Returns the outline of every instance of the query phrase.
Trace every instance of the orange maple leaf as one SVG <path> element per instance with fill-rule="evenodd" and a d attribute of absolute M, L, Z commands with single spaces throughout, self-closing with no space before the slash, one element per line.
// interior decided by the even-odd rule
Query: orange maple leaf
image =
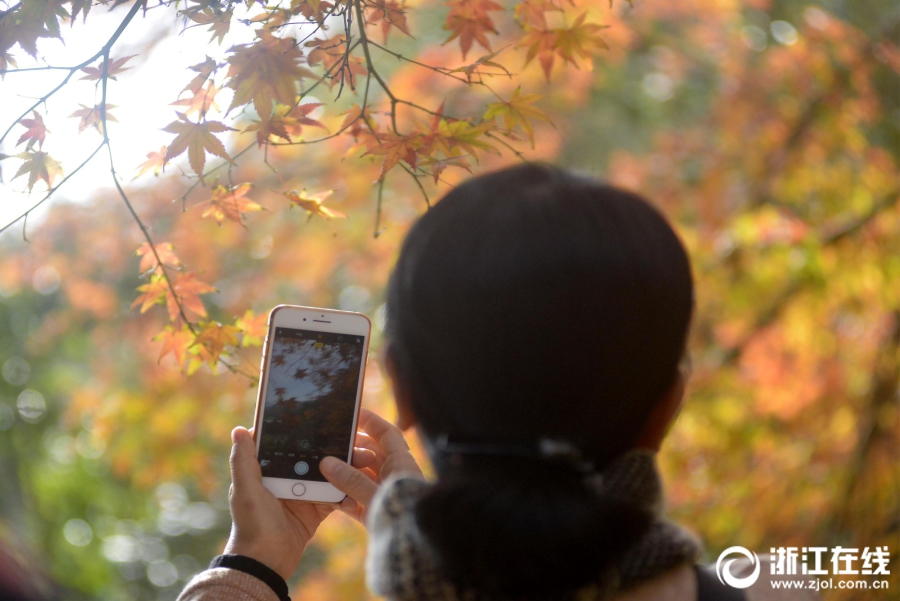
<path fill-rule="evenodd" d="M 238 343 L 237 334 L 241 332 L 237 327 L 228 325 L 223 325 L 213 321 L 200 324 L 200 330 L 197 335 L 193 346 L 203 346 L 209 353 L 208 361 L 211 367 L 215 367 L 221 355 L 227 346 L 236 346 Z"/>
<path fill-rule="evenodd" d="M 18 123 L 27 128 L 27 131 L 21 135 L 16 144 L 18 146 L 27 140 L 25 151 L 30 151 L 36 143 L 41 147 L 49 130 L 47 130 L 40 114 L 35 110 L 33 113 L 34 119 L 21 119 Z"/>
<path fill-rule="evenodd" d="M 79 103 L 82 108 L 73 112 L 70 116 L 70 118 L 80 117 L 80 121 L 78 131 L 80 133 L 88 127 L 94 127 L 103 136 L 103 122 L 100 105 L 89 107 Z M 117 106 L 106 103 L 106 120 L 116 122 L 118 120 L 111 114 L 111 110 Z"/>
<path fill-rule="evenodd" d="M 226 218 L 244 226 L 244 213 L 261 211 L 263 206 L 245 197 L 252 187 L 252 183 L 243 183 L 229 189 L 222 185 L 217 185 L 213 190 L 213 194 L 208 206 L 202 214 L 203 219 L 211 215 L 220 226 Z"/>
<path fill-rule="evenodd" d="M 268 137 L 273 136 L 292 142 L 292 136 L 301 137 L 303 125 L 326 128 L 324 124 L 307 116 L 316 109 L 322 106 L 322 103 L 309 103 L 292 107 L 280 104 L 276 106 L 275 111 L 269 120 L 268 127 L 264 129 L 262 122 L 255 122 L 246 128 L 244 132 L 256 131 L 259 145 L 263 145 Z"/>
<path fill-rule="evenodd" d="M 556 31 L 544 29 L 538 29 L 531 29 L 520 41 L 519 47 L 528 47 L 525 64 L 526 66 L 537 56 L 546 77 L 549 80 L 555 60 L 556 54 L 555 50 L 558 36 Z"/>
<path fill-rule="evenodd" d="M 178 95 L 186 91 L 191 91 L 194 95 L 201 89 L 218 66 L 216 62 L 211 57 L 207 56 L 204 62 L 189 67 L 189 69 L 198 73 Z"/>
<path fill-rule="evenodd" d="M 550 122 L 546 114 L 531 105 L 542 97 L 536 94 L 521 94 L 521 87 L 517 87 L 509 101 L 498 102 L 489 104 L 483 118 L 487 121 L 492 120 L 499 116 L 503 118 L 506 129 L 511 131 L 515 126 L 519 126 L 526 134 L 534 147 L 534 133 L 531 121 L 535 119 L 543 121 Z"/>
<path fill-rule="evenodd" d="M 139 273 L 143 274 L 152 270 L 157 271 L 160 265 L 156 257 L 152 251 L 149 243 L 145 243 L 137 249 L 135 254 L 141 258 L 139 266 Z M 181 264 L 180 260 L 174 252 L 174 248 L 172 244 L 167 242 L 155 243 L 156 253 L 164 267 L 179 268 Z"/>
<path fill-rule="evenodd" d="M 315 215 L 319 215 L 326 219 L 337 218 L 346 218 L 346 215 L 340 212 L 323 205 L 323 200 L 332 194 L 334 190 L 329 190 L 313 194 L 308 194 L 305 189 L 298 193 L 296 190 L 284 191 L 283 194 L 292 202 L 291 207 L 296 206 L 300 207 L 308 212 L 308 221 Z"/>
<path fill-rule="evenodd" d="M 215 101 L 215 97 L 222 89 L 215 86 L 214 82 L 210 81 L 206 87 L 195 92 L 192 97 L 178 100 L 169 104 L 176 106 L 186 106 L 185 115 L 190 115 L 197 111 L 202 119 L 210 109 L 221 110 Z"/>
<path fill-rule="evenodd" d="M 229 49 L 232 54 L 227 60 L 229 64 L 227 86 L 235 90 L 228 112 L 235 108 L 252 102 L 265 129 L 273 110 L 273 104 L 277 102 L 286 105 L 291 105 L 295 102 L 297 91 L 297 83 L 304 78 L 314 78 L 315 74 L 299 65 L 303 52 L 294 45 L 293 39 L 283 39 L 273 36 L 266 28 L 257 31 L 258 42 L 236 46 Z"/>
<path fill-rule="evenodd" d="M 188 314 L 192 313 L 202 317 L 206 317 L 206 310 L 199 295 L 217 291 L 214 287 L 197 279 L 197 273 L 180 272 L 173 283 L 173 287 L 182 306 Z M 175 321 L 179 316 L 179 311 L 171 292 L 167 290 L 166 301 L 171 320 Z"/>
<path fill-rule="evenodd" d="M 163 331 L 153 338 L 154 341 L 162 341 L 162 346 L 158 361 L 159 362 L 169 354 L 173 354 L 178 366 L 181 367 L 189 348 L 195 344 L 195 336 L 189 329 L 183 326 L 177 329 L 170 325 L 165 327 Z"/>
<path fill-rule="evenodd" d="M 147 154 L 147 160 L 137 168 L 134 178 L 136 178 L 152 169 L 154 171 L 154 175 L 159 175 L 160 171 L 164 171 L 165 163 L 165 155 L 167 150 L 167 146 L 162 146 L 158 152 L 154 151 Z"/>
<path fill-rule="evenodd" d="M 400 3 L 389 0 L 380 3 L 374 1 L 366 3 L 367 9 L 366 18 L 367 24 L 372 25 L 380 23 L 384 42 L 388 42 L 387 41 L 391 28 L 396 28 L 408 36 L 413 37 L 408 28 L 405 7 Z"/>
<path fill-rule="evenodd" d="M 444 28 L 452 32 L 445 44 L 459 37 L 463 57 L 464 59 L 472 45 L 473 41 L 477 41 L 484 48 L 491 52 L 490 43 L 486 34 L 491 33 L 497 34 L 497 30 L 488 12 L 502 10 L 502 6 L 491 0 L 451 0 L 445 4 L 451 7 L 446 19 Z"/>
<path fill-rule="evenodd" d="M 416 167 L 417 150 L 422 147 L 424 141 L 421 133 L 413 133 L 405 136 L 388 132 L 386 133 L 376 133 L 363 156 L 368 155 L 381 155 L 385 157 L 379 179 L 383 178 L 387 172 L 402 160 L 412 168 Z"/>
<path fill-rule="evenodd" d="M 27 186 L 30 191 L 39 179 L 44 180 L 48 187 L 48 190 L 52 188 L 52 181 L 63 174 L 60 164 L 47 153 L 42 151 L 27 151 L 14 156 L 25 161 L 20 167 L 12 179 L 15 179 L 23 175 L 28 174 L 28 182 Z"/>
<path fill-rule="evenodd" d="M 107 74 L 109 79 L 116 80 L 115 75 L 131 68 L 132 67 L 123 67 L 126 62 L 138 55 L 132 55 L 122 58 L 108 61 Z M 100 80 L 103 75 L 102 62 L 99 67 L 85 67 L 81 69 L 86 75 L 80 78 L 80 80 Z"/>
<path fill-rule="evenodd" d="M 525 28 L 535 28 L 546 29 L 548 25 L 545 12 L 563 12 L 562 8 L 547 0 L 526 0 L 515 5 L 514 13 L 516 21 Z"/>
<path fill-rule="evenodd" d="M 211 25 L 207 31 L 213 33 L 209 41 L 211 43 L 214 39 L 218 38 L 218 43 L 221 44 L 231 25 L 233 14 L 233 10 L 221 11 L 222 10 L 215 11 L 209 7 L 203 7 L 202 10 L 197 8 L 181 11 L 181 13 L 186 15 L 189 19 L 200 25 Z"/>
<path fill-rule="evenodd" d="M 168 285 L 162 274 L 156 273 L 151 276 L 150 282 L 138 287 L 137 291 L 143 293 L 134 300 L 131 306 L 132 309 L 140 304 L 140 313 L 144 313 L 156 304 L 160 304 L 165 302 L 167 294 L 169 294 Z"/>
<path fill-rule="evenodd" d="M 262 345 L 263 339 L 267 332 L 268 327 L 267 322 L 268 318 L 268 314 L 264 313 L 254 316 L 254 312 L 248 308 L 243 317 L 236 320 L 235 326 L 241 330 L 242 334 L 241 346 L 244 347 L 254 346 L 258 347 Z"/>
<path fill-rule="evenodd" d="M 178 135 L 168 147 L 164 159 L 166 163 L 187 150 L 191 167 L 203 183 L 203 169 L 206 160 L 205 153 L 207 152 L 225 159 L 231 163 L 231 159 L 220 140 L 212 134 L 227 131 L 233 131 L 233 129 L 217 121 L 204 121 L 197 123 L 189 121 L 184 113 L 177 113 L 180 120 L 169 124 L 162 130 Z"/>

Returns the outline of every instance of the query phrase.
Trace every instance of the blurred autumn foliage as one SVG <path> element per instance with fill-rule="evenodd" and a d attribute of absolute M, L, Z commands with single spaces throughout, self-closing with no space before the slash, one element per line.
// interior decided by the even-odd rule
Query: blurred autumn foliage
<path fill-rule="evenodd" d="M 251 421 L 259 348 L 269 307 L 282 302 L 359 310 L 381 319 L 384 283 L 407 226 L 449 187 L 470 173 L 524 159 L 553 160 L 647 194 L 673 219 L 692 255 L 698 286 L 689 399 L 661 454 L 671 514 L 705 540 L 708 562 L 732 544 L 764 552 L 775 546 L 890 546 L 892 592 L 900 588 L 896 559 L 900 544 L 900 98 L 900 16 L 882 1 L 715 0 L 603 2 L 391 1 L 195 2 L 0 1 L 0 91 L 47 67 L 33 58 L 103 12 L 116 20 L 90 60 L 60 71 L 61 91 L 74 76 L 85 80 L 95 99 L 68 92 L 28 100 L 21 111 L 3 110 L 1 203 L 14 187 L 32 192 L 0 239 L 0 539 L 66 588 L 71 599 L 169 599 L 218 551 L 228 533 L 226 455 L 230 428 Z M 187 84 L 161 123 L 169 144 L 145 147 L 143 165 L 118 165 L 115 108 L 105 100 L 120 86 L 142 86 L 140 55 L 119 54 L 116 39 L 142 27 L 155 11 L 170 11 L 169 29 L 146 52 L 184 29 L 202 28 L 209 55 L 199 64 L 172 65 L 171 76 Z M 364 532 L 350 520 L 336 515 L 323 525 L 292 584 L 299 599 L 368 599 L 363 578 Z M 65 178 L 106 155 L 114 172 L 89 198 L 67 197 Z M 56 127 L 44 122 L 61 112 L 86 141 L 80 164 L 54 160 Z M 390 416 L 393 409 L 377 353 L 370 356 L 363 404 Z M 46 199 L 56 205 L 26 225 L 15 219 Z M 872 592 L 835 590 L 827 600 L 877 599 Z M 252 34 L 228 46 L 238 28 Z"/>

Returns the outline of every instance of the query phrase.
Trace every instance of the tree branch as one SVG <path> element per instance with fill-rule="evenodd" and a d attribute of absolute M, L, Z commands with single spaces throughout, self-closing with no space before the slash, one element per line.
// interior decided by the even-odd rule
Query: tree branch
<path fill-rule="evenodd" d="M 0 138 L 0 145 L 19 121 L 25 117 L 57 92 L 68 83 L 72 76 L 80 69 L 89 65 L 101 57 L 108 55 L 109 51 L 136 15 L 141 6 L 141 2 L 136 2 L 124 19 L 104 46 L 93 56 L 80 64 L 70 68 L 69 73 L 59 85 L 43 96 L 14 121 L 12 123 Z"/>

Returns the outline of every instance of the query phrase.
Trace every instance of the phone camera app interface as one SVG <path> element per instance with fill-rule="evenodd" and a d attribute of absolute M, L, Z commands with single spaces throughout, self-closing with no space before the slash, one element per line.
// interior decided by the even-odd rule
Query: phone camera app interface
<path fill-rule="evenodd" d="M 275 330 L 264 409 L 260 446 L 258 456 L 264 477 L 325 481 L 318 468 L 319 461 L 326 455 L 334 455 L 346 461 L 352 434 L 351 429 L 364 345 L 363 336 L 310 331 L 279 327 Z"/>

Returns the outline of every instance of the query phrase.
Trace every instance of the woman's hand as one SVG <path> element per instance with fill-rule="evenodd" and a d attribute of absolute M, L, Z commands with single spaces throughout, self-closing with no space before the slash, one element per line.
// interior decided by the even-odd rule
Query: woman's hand
<path fill-rule="evenodd" d="M 344 512 L 358 520 L 365 526 L 368 508 L 382 481 L 388 478 L 391 474 L 403 472 L 419 478 L 425 478 L 411 453 L 401 430 L 368 409 L 361 409 L 360 413 L 356 443 L 352 466 L 333 456 L 324 457 L 319 466 L 321 472 L 332 485 L 349 496 L 337 506 Z"/>
<path fill-rule="evenodd" d="M 261 470 L 256 453 L 255 445 L 251 432 L 242 427 L 236 427 L 232 432 L 233 447 L 230 458 L 232 481 L 229 498 L 233 522 L 231 533 L 224 552 L 251 557 L 271 568 L 287 580 L 297 567 L 306 545 L 312 537 L 319 525 L 334 509 L 334 505 L 279 499 L 263 486 Z"/>

